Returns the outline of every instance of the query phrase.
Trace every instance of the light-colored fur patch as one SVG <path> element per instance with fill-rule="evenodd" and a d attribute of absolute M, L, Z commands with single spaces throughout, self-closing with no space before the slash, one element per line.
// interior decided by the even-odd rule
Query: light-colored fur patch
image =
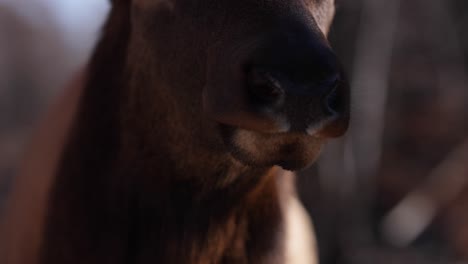
<path fill-rule="evenodd" d="M 294 197 L 291 197 L 288 203 L 286 214 L 286 264 L 318 264 L 315 236 L 312 224 L 306 211 L 298 199 Z"/>
<path fill-rule="evenodd" d="M 308 214 L 297 197 L 293 181 L 288 179 L 292 179 L 295 177 L 294 173 L 287 171 L 283 171 L 287 175 L 283 175 L 290 184 L 292 185 L 285 188 L 290 189 L 282 200 L 282 208 L 285 218 L 285 264 L 318 264 L 318 260 L 317 245 L 313 225 Z M 285 184 L 284 180 L 278 184 Z"/>
<path fill-rule="evenodd" d="M 315 1 L 310 1 L 307 5 L 309 9 L 313 15 L 320 29 L 325 36 L 327 36 L 329 32 L 335 13 L 335 1 L 333 0 L 322 0 L 324 1 L 320 1 L 319 0 L 320 4 Z"/>

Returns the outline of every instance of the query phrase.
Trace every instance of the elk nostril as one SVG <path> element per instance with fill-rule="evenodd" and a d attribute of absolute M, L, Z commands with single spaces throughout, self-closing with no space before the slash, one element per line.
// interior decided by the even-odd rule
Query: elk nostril
<path fill-rule="evenodd" d="M 274 77 L 268 71 L 259 69 L 253 69 L 249 72 L 248 81 L 248 86 L 249 92 L 254 100 L 255 101 L 260 103 L 269 104 L 273 104 L 279 102 L 284 95 L 284 91 L 282 87 L 280 82 Z"/>
<path fill-rule="evenodd" d="M 329 92 L 325 97 L 324 102 L 324 106 L 326 114 L 333 116 L 338 115 L 340 111 L 342 103 L 340 97 L 338 90 L 338 85 L 336 84 Z"/>

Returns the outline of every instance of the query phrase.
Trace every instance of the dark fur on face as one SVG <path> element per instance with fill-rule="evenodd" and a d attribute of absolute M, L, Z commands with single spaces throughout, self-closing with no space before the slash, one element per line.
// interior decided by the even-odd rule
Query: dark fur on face
<path fill-rule="evenodd" d="M 346 130 L 348 117 L 348 91 L 337 61 L 325 38 L 334 11 L 332 0 L 113 0 L 113 7 L 102 37 L 88 66 L 88 80 L 81 97 L 78 112 L 51 189 L 40 264 L 116 263 L 283 263 L 281 198 L 287 195 L 286 184 L 278 185 L 278 179 L 291 183 L 291 177 L 283 176 L 275 165 L 280 165 L 287 169 L 300 169 L 315 161 L 326 138 L 341 135 Z"/>
<path fill-rule="evenodd" d="M 227 143 L 227 149 L 235 157 L 246 164 L 260 166 L 283 165 L 288 169 L 300 169 L 314 161 L 326 138 L 338 136 L 346 130 L 348 118 L 348 89 L 339 65 L 325 37 L 334 13 L 334 2 L 327 0 L 276 0 L 272 1 L 256 0 L 207 0 L 203 1 L 185 0 L 135 0 L 132 6 L 132 28 L 131 43 L 139 48 L 131 49 L 134 53 L 130 58 L 129 65 L 133 68 L 145 67 L 151 75 L 147 81 L 159 83 L 165 91 L 165 100 L 171 104 L 175 113 L 184 108 L 186 112 L 180 114 L 181 119 L 172 119 L 185 131 L 193 133 L 192 138 L 207 138 L 211 141 L 222 136 L 217 144 Z M 251 98 L 247 71 L 252 67 L 259 67 L 276 74 L 276 78 L 289 87 L 288 93 L 280 104 L 272 106 Z M 336 95 L 337 115 L 329 118 L 324 114 L 322 101 L 328 90 L 327 78 L 336 75 L 338 80 Z M 153 101 L 156 106 L 160 96 L 155 92 Z M 306 134 L 309 127 L 314 135 Z M 224 132 L 218 127 L 228 127 Z"/>

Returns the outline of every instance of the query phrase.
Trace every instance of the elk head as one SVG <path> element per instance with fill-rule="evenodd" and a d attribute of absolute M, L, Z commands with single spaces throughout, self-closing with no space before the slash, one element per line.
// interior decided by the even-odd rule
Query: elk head
<path fill-rule="evenodd" d="M 198 136 L 219 138 L 219 146 L 243 164 L 261 167 L 279 165 L 286 169 L 294 170 L 303 168 L 315 160 L 327 138 L 341 136 L 347 128 L 349 116 L 349 91 L 339 63 L 326 38 L 334 13 L 334 0 L 114 0 L 114 9 L 127 8 L 130 13 L 130 55 L 127 62 L 134 72 L 147 72 L 149 80 L 157 80 L 159 92 L 154 93 L 154 104 L 162 100 L 176 112 L 184 112 L 185 119 L 172 117 L 194 135 L 193 140 L 199 140 Z"/>

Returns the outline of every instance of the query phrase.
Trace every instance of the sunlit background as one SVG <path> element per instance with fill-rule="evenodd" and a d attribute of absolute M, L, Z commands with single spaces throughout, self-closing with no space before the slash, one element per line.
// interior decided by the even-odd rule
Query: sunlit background
<path fill-rule="evenodd" d="M 468 56 L 468 1 L 462 0 L 337 0 L 337 16 L 329 39 L 344 64 L 351 82 L 353 96 L 351 129 L 346 137 L 329 144 L 319 163 L 301 174 L 299 185 L 301 196 L 316 224 L 322 264 L 378 264 L 396 263 L 405 264 L 468 263 L 468 72 L 466 63 Z M 99 29 L 109 8 L 107 0 L 0 0 L 0 214 L 28 138 L 41 115 L 75 72 L 83 67 L 99 34 Z"/>

